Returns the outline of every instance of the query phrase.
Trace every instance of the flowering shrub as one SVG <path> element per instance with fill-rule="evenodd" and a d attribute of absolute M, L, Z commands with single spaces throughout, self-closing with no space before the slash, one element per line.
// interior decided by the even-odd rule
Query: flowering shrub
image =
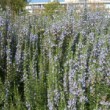
<path fill-rule="evenodd" d="M 87 18 L 88 19 L 84 20 L 82 15 L 78 18 L 71 14 L 67 13 L 61 18 L 58 16 L 51 20 L 47 17 L 27 16 L 17 16 L 15 20 L 12 20 L 10 14 L 1 12 L 0 19 L 0 109 L 3 110 L 109 110 L 110 108 L 110 19 L 105 17 L 105 13 L 101 12 L 87 12 Z"/>

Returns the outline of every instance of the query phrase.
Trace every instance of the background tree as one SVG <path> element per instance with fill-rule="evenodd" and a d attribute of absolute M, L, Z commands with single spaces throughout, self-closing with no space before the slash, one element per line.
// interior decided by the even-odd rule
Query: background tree
<path fill-rule="evenodd" d="M 24 8 L 28 2 L 28 0 L 0 0 L 0 5 L 3 10 L 6 10 L 7 8 L 7 7 L 11 9 L 12 12 L 17 13 L 24 10 Z"/>
<path fill-rule="evenodd" d="M 49 2 L 49 3 L 44 5 L 45 10 L 44 10 L 46 15 L 52 16 L 54 13 L 58 11 L 61 7 L 60 3 L 57 1 L 52 1 L 54 2 Z"/>

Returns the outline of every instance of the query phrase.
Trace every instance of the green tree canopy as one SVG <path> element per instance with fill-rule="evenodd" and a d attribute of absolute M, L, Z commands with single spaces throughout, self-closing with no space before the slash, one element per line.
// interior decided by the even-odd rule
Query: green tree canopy
<path fill-rule="evenodd" d="M 53 15 L 55 12 L 56 11 L 59 9 L 60 5 L 60 3 L 56 1 L 52 1 L 54 2 L 49 2 L 49 3 L 44 5 L 45 10 L 44 10 L 47 16 L 48 15 Z"/>
<path fill-rule="evenodd" d="M 28 0 L 0 0 L 0 5 L 3 10 L 6 10 L 6 7 L 9 7 L 13 12 L 18 13 L 18 12 L 23 10 L 26 5 L 26 2 L 27 4 Z"/>

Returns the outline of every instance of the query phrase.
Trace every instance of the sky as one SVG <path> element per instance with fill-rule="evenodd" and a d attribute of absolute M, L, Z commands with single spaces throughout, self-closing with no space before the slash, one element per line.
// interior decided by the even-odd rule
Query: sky
<path fill-rule="evenodd" d="M 32 2 L 30 3 L 41 2 L 49 2 L 51 0 L 29 0 Z M 60 2 L 64 2 L 64 0 L 59 0 Z"/>

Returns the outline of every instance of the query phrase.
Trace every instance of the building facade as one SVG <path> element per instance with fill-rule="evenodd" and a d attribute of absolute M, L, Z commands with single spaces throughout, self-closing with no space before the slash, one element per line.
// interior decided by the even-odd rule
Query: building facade
<path fill-rule="evenodd" d="M 61 5 L 67 5 L 71 3 L 76 4 L 82 3 L 82 4 L 86 2 L 89 4 L 95 4 L 93 3 L 103 4 L 106 6 L 104 7 L 110 8 L 110 0 L 31 0 L 31 2 L 26 6 L 26 10 L 30 12 L 31 13 L 34 11 L 32 10 L 39 9 L 44 9 L 44 4 L 48 4 L 46 3 L 56 1 L 60 2 Z"/>
<path fill-rule="evenodd" d="M 54 0 L 31 0 L 31 3 L 44 3 L 49 2 L 53 2 Z M 64 2 L 66 0 L 58 0 L 59 2 Z M 56 2 L 57 0 L 55 0 Z"/>
<path fill-rule="evenodd" d="M 109 2 L 110 4 L 110 0 L 31 0 L 30 4 L 31 3 L 44 3 L 56 1 L 60 2 L 71 3 L 78 3 L 85 2 L 85 1 L 94 3 L 97 2 L 101 3 L 105 3 Z"/>

